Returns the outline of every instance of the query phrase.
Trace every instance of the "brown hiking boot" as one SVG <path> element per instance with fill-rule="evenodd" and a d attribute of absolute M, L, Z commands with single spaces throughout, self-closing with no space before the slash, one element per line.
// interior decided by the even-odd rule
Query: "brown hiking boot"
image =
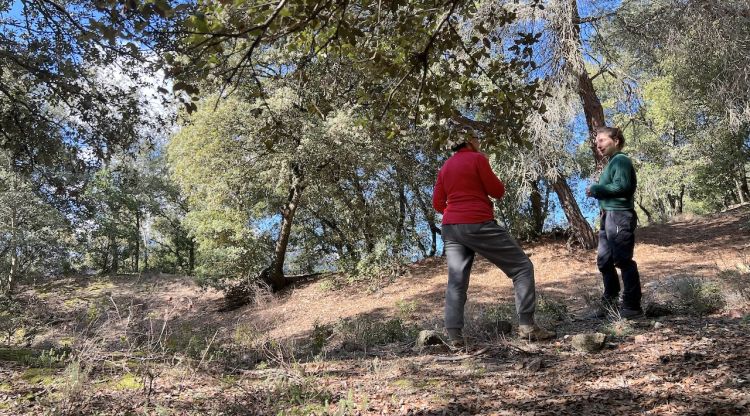
<path fill-rule="evenodd" d="M 447 328 L 448 338 L 448 346 L 453 350 L 459 350 L 465 348 L 466 344 L 461 328 Z"/>
<path fill-rule="evenodd" d="M 556 337 L 556 333 L 542 328 L 535 324 L 531 325 L 519 325 L 518 330 L 519 337 L 533 341 L 537 341 L 548 340 Z"/>

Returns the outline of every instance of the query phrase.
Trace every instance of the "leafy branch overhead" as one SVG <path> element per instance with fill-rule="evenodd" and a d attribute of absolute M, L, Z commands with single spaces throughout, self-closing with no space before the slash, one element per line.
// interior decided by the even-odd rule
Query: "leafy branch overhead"
<path fill-rule="evenodd" d="M 510 6 L 463 1 L 412 1 L 336 0 L 316 1 L 282 0 L 277 2 L 243 1 L 202 2 L 192 5 L 181 4 L 172 9 L 165 3 L 141 3 L 130 1 L 128 7 L 139 11 L 141 18 L 154 19 L 157 15 L 144 12 L 158 6 L 161 15 L 184 17 L 174 30 L 180 42 L 168 45 L 170 52 L 164 55 L 171 75 L 176 79 L 173 89 L 182 91 L 193 98 L 184 100 L 188 112 L 196 109 L 196 100 L 211 86 L 220 88 L 222 97 L 241 89 L 251 89 L 256 97 L 266 97 L 265 81 L 289 77 L 304 78 L 311 64 L 332 66 L 345 62 L 362 77 L 350 93 L 352 103 L 368 109 L 372 117 L 379 120 L 406 113 L 413 124 L 429 122 L 436 126 L 432 130 L 433 137 L 439 137 L 441 120 L 452 118 L 466 122 L 482 119 L 490 123 L 478 123 L 473 126 L 499 137 L 517 138 L 528 112 L 538 109 L 539 85 L 529 74 L 534 68 L 530 46 L 540 38 L 532 33 L 519 33 L 516 39 L 503 38 L 499 29 L 515 20 L 517 16 Z"/>

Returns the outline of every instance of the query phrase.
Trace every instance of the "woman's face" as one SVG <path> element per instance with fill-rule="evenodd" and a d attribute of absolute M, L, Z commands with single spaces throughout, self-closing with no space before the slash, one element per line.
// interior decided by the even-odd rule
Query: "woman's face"
<path fill-rule="evenodd" d="M 619 149 L 618 145 L 618 141 L 615 140 L 606 133 L 598 133 L 596 137 L 596 146 L 598 151 L 604 156 L 609 157 L 616 153 Z"/>

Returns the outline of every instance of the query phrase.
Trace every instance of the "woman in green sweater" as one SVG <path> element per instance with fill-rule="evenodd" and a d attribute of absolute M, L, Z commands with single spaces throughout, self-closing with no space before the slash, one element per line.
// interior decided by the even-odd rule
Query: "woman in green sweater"
<path fill-rule="evenodd" d="M 623 283 L 622 304 L 619 311 L 620 316 L 624 318 L 632 318 L 642 315 L 640 278 L 637 265 L 633 258 L 635 239 L 634 234 L 637 222 L 633 198 L 637 183 L 636 174 L 631 161 L 622 151 L 625 141 L 621 130 L 617 128 L 604 127 L 597 130 L 596 143 L 597 148 L 607 161 L 597 184 L 591 185 L 587 190 L 587 196 L 598 199 L 601 211 L 597 265 L 602 275 L 604 286 L 603 307 L 594 314 L 598 318 L 604 318 L 610 310 L 615 309 L 620 292 L 620 284 L 616 269 L 620 269 Z"/>

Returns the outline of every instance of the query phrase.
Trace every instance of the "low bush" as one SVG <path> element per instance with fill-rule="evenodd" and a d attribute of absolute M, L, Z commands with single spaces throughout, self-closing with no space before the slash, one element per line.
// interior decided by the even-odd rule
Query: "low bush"
<path fill-rule="evenodd" d="M 350 350 L 364 350 L 377 345 L 383 345 L 395 342 L 410 341 L 416 337 L 418 330 L 415 326 L 406 325 L 400 318 L 396 318 L 388 320 L 381 320 L 365 317 L 351 319 L 345 319 L 338 322 L 334 329 L 334 336 L 339 338 L 344 348 Z"/>

